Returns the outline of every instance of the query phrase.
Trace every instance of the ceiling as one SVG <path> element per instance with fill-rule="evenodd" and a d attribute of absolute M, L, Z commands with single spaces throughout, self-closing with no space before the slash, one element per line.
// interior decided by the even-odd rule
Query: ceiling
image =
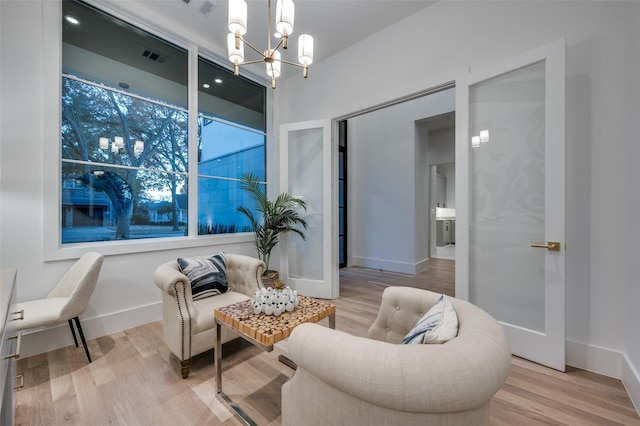
<path fill-rule="evenodd" d="M 282 53 L 282 59 L 297 63 L 297 37 L 306 32 L 314 37 L 314 64 L 319 62 L 347 48 L 381 30 L 436 2 L 425 0 L 295 0 L 295 23 L 288 50 Z M 116 11 L 134 13 L 151 26 L 164 27 L 161 23 L 172 22 L 175 26 L 168 31 L 192 40 L 201 41 L 214 53 L 226 58 L 227 12 L 227 0 L 103 0 L 95 3 Z M 267 49 L 267 1 L 248 0 L 248 30 L 245 39 L 259 49 Z M 111 36 L 94 37 L 84 32 L 76 37 L 76 42 L 108 57 L 122 56 L 129 46 L 121 39 Z M 241 68 L 241 72 L 246 69 L 259 76 L 265 76 L 264 64 L 260 63 Z M 301 72 L 300 68 L 283 64 L 281 79 Z M 246 60 L 260 59 L 257 54 L 245 47 Z M 80 12 L 71 2 L 64 2 L 63 13 L 70 9 Z M 89 27 L 94 31 L 97 27 L 95 22 L 91 22 Z M 275 0 L 273 0 L 272 9 L 275 15 Z M 80 16 L 81 26 L 86 21 Z M 272 46 L 278 41 L 272 37 Z M 312 76 L 313 64 L 309 69 Z"/>
<path fill-rule="evenodd" d="M 297 63 L 297 39 L 300 34 L 306 33 L 314 36 L 314 62 L 317 63 L 436 2 L 434 1 L 422 0 L 295 0 L 295 23 L 289 49 L 283 54 L 283 58 Z M 157 0 L 142 2 L 153 7 L 158 16 L 166 17 L 177 24 L 213 40 L 218 52 L 226 55 L 227 13 L 227 0 Z M 247 0 L 248 8 L 248 30 L 245 38 L 258 49 L 267 49 L 267 1 Z M 298 68 L 283 65 L 283 74 L 288 75 L 302 71 Z M 247 60 L 258 59 L 258 55 L 249 57 L 252 52 L 245 48 Z M 260 64 L 259 70 L 260 75 L 264 74 L 264 65 Z M 272 14 L 275 15 L 275 0 L 272 0 Z M 202 13 L 201 9 L 210 10 L 207 14 Z"/>
<path fill-rule="evenodd" d="M 297 62 L 297 37 L 304 32 L 314 36 L 314 65 L 389 26 L 434 3 L 433 1 L 403 0 L 295 0 L 296 9 L 294 30 L 288 50 L 282 53 L 283 60 Z M 74 15 L 81 23 L 74 26 L 63 19 L 63 40 L 67 43 L 115 61 L 177 83 L 187 87 L 187 49 L 171 45 L 146 33 L 108 18 L 102 13 L 96 14 L 72 1 L 63 1 L 63 16 Z M 104 5 L 108 11 L 138 16 L 151 28 L 156 27 L 161 31 L 169 21 L 175 26 L 167 30 L 185 39 L 199 42 L 218 55 L 226 58 L 227 12 L 227 0 L 102 0 L 91 4 Z M 232 76 L 231 65 L 222 60 L 222 67 L 211 65 L 200 67 L 199 80 L 200 91 L 262 113 L 264 106 L 264 98 L 256 95 L 248 80 Z M 80 58 L 75 64 L 65 63 L 72 66 L 67 72 L 109 85 L 125 87 L 135 93 L 145 95 L 141 88 L 150 83 L 136 80 L 140 75 L 118 69 L 95 71 L 94 61 Z M 258 49 L 266 48 L 267 32 L 267 1 L 248 0 L 248 31 L 245 38 Z M 241 68 L 241 75 L 247 76 L 249 71 L 268 85 L 264 62 Z M 281 80 L 302 72 L 300 68 L 283 64 Z M 203 89 L 202 85 L 218 78 L 225 84 L 211 85 L 211 89 Z M 260 58 L 246 46 L 245 53 L 247 61 Z M 173 99 L 177 105 L 184 105 L 186 98 L 182 102 Z M 313 64 L 309 72 L 313 77 Z M 272 37 L 272 44 L 278 42 Z M 271 6 L 275 10 L 275 0 Z"/>

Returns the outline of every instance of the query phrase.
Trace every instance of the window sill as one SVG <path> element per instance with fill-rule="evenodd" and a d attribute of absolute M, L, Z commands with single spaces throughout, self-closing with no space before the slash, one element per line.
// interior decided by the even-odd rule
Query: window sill
<path fill-rule="evenodd" d="M 205 236 L 176 238 L 160 238 L 140 240 L 125 240 L 105 242 L 98 242 L 70 244 L 44 251 L 44 261 L 54 261 L 80 258 L 79 257 L 88 251 L 96 251 L 101 253 L 106 256 L 171 250 L 187 248 L 210 246 L 219 246 L 231 244 L 253 243 L 254 239 L 253 233 L 240 233 L 236 234 L 209 235 Z"/>

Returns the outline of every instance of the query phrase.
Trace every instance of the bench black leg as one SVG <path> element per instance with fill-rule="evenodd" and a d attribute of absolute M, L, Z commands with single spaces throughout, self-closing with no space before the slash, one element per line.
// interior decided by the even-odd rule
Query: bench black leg
<path fill-rule="evenodd" d="M 82 328 L 78 317 L 76 317 L 72 319 L 74 320 L 84 348 L 89 363 L 93 362 L 92 361 L 91 358 Z M 71 320 L 69 320 L 69 323 L 71 327 L 74 338 L 74 340 L 76 343 L 76 348 L 78 345 L 77 340 L 72 325 Z"/>
<path fill-rule="evenodd" d="M 68 321 L 73 337 L 74 341 L 76 347 L 78 347 L 78 343 L 75 331 L 73 325 L 72 321 L 70 318 Z"/>

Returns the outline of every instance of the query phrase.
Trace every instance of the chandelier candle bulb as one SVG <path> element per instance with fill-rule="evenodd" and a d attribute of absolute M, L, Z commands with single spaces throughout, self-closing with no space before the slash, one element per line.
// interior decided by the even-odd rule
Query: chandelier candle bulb
<path fill-rule="evenodd" d="M 108 138 L 104 137 L 100 137 L 99 140 L 99 145 L 101 149 L 106 150 L 109 148 L 109 142 Z"/>
<path fill-rule="evenodd" d="M 303 77 L 306 78 L 308 77 L 308 67 L 313 61 L 313 37 L 307 34 L 301 34 L 298 40 L 298 57 L 299 63 L 303 65 Z"/>
<path fill-rule="evenodd" d="M 476 148 L 480 146 L 480 136 L 475 135 L 473 136 L 472 137 L 471 142 L 472 148 Z"/>
<path fill-rule="evenodd" d="M 234 70 L 236 65 L 238 65 L 244 62 L 244 44 L 241 39 L 232 33 L 227 34 L 228 59 L 234 64 Z"/>
<path fill-rule="evenodd" d="M 295 6 L 292 0 L 277 0 L 276 7 L 276 20 L 275 24 L 277 33 L 281 34 L 283 38 L 283 49 L 288 49 L 288 36 L 292 34 L 294 25 Z"/>
<path fill-rule="evenodd" d="M 266 72 L 272 79 L 276 79 L 280 76 L 281 68 L 281 55 L 279 51 L 275 51 L 273 50 L 268 50 L 264 52 L 266 65 Z"/>
<path fill-rule="evenodd" d="M 134 145 L 134 154 L 137 156 L 141 154 L 144 150 L 144 142 L 137 140 Z"/>
<path fill-rule="evenodd" d="M 489 130 L 481 130 L 479 134 L 480 138 L 480 142 L 483 144 L 488 142 L 489 140 Z"/>
<path fill-rule="evenodd" d="M 245 0 L 229 0 L 228 17 L 228 27 L 230 32 L 237 36 L 240 36 L 245 34 L 247 30 L 247 4 Z"/>
<path fill-rule="evenodd" d="M 314 45 L 312 36 L 308 34 L 301 34 L 298 40 L 298 55 L 299 63 L 306 65 L 310 65 L 313 61 L 313 53 Z"/>

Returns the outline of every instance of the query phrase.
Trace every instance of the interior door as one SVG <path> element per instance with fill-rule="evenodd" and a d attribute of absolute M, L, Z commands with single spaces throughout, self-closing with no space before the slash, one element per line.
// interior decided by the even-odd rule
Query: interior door
<path fill-rule="evenodd" d="M 481 307 L 504 325 L 511 342 L 513 354 L 561 371 L 565 371 L 565 249 L 564 244 L 565 168 L 565 41 L 560 40 L 482 70 L 470 72 L 457 81 L 456 156 L 460 178 L 456 180 L 457 230 L 456 295 Z"/>
<path fill-rule="evenodd" d="M 332 145 L 332 122 L 327 120 L 282 125 L 280 129 L 280 185 L 290 194 L 304 199 L 309 206 L 304 217 L 308 224 L 305 240 L 293 232 L 282 239 L 284 249 L 280 267 L 285 282 L 304 295 L 327 299 L 338 298 L 339 292 L 336 222 L 337 210 L 337 197 L 334 190 L 334 184 L 337 180 L 336 166 L 337 158 L 337 149 L 334 153 Z"/>

